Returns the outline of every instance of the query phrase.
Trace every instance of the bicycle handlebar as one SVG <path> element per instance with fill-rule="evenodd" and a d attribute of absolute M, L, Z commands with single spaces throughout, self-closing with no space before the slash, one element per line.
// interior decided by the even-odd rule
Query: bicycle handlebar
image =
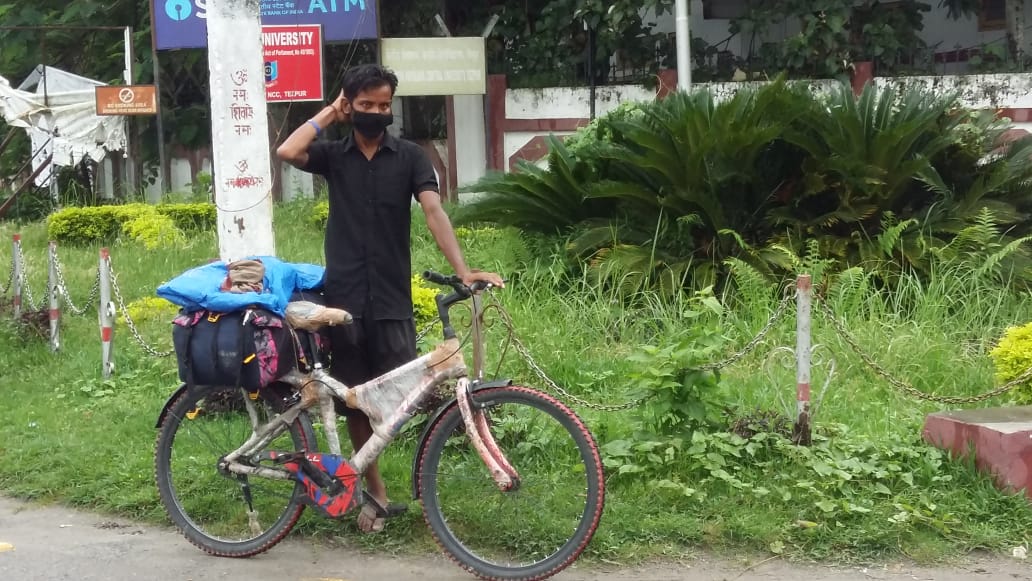
<path fill-rule="evenodd" d="M 472 285 L 467 287 L 457 275 L 452 275 L 448 276 L 431 270 L 427 270 L 422 273 L 423 278 L 427 281 L 444 286 L 449 286 L 464 297 L 469 295 L 470 293 L 485 290 L 491 287 L 491 283 L 483 281 L 475 281 Z"/>
<path fill-rule="evenodd" d="M 422 272 L 423 279 L 439 285 L 451 287 L 455 292 L 446 296 L 442 294 L 436 297 L 438 312 L 443 325 L 443 334 L 446 339 L 455 338 L 455 333 L 450 324 L 449 309 L 451 305 L 471 297 L 474 293 L 491 288 L 491 283 L 484 281 L 475 281 L 471 286 L 466 286 L 460 277 L 454 275 L 448 276 L 429 270 Z"/>

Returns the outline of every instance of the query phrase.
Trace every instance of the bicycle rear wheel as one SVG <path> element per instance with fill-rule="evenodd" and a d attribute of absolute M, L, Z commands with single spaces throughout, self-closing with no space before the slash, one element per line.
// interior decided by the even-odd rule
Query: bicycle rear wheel
<path fill-rule="evenodd" d="M 160 498 L 171 520 L 189 541 L 209 554 L 232 557 L 247 557 L 266 551 L 285 537 L 291 530 L 304 510 L 302 485 L 296 481 L 221 473 L 218 469 L 218 460 L 245 442 L 252 433 L 251 419 L 244 405 L 245 391 L 237 388 L 225 387 L 183 392 L 172 404 L 159 429 L 156 445 L 155 476 Z M 267 448 L 283 452 L 315 450 L 316 440 L 308 415 L 303 413 Z M 260 424 L 276 414 L 271 405 L 262 398 L 252 401 Z"/>
<path fill-rule="evenodd" d="M 459 409 L 454 404 L 437 422 L 419 455 L 417 478 L 426 520 L 437 542 L 460 566 L 482 578 L 505 580 L 538 580 L 552 576 L 572 563 L 588 545 L 599 523 L 604 505 L 603 469 L 597 446 L 589 431 L 575 413 L 554 398 L 525 387 L 490 388 L 475 393 L 476 402 L 483 405 L 495 441 L 520 476 L 519 486 L 511 492 L 499 491 L 478 454 L 470 445 Z"/>

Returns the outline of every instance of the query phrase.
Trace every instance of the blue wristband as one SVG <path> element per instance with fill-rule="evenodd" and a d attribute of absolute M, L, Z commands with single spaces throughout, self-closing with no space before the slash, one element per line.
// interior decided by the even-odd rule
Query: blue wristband
<path fill-rule="evenodd" d="M 319 126 L 315 121 L 310 119 L 306 122 L 316 129 L 316 137 L 320 136 L 322 130 Z"/>

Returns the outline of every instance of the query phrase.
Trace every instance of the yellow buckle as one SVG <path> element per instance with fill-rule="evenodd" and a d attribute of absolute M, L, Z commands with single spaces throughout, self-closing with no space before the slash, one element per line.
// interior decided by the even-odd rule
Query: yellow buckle
<path fill-rule="evenodd" d="M 209 312 L 209 314 L 207 318 L 208 321 L 212 323 L 216 323 L 219 319 L 221 317 L 221 313 L 215 313 Z"/>

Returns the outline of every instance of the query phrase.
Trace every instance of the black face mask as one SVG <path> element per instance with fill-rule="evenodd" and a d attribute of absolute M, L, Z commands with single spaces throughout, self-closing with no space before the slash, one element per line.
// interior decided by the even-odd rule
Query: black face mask
<path fill-rule="evenodd" d="M 369 139 L 374 139 L 380 136 L 393 121 L 393 114 L 384 114 L 355 111 L 351 112 L 351 121 L 354 128 L 365 137 Z"/>

